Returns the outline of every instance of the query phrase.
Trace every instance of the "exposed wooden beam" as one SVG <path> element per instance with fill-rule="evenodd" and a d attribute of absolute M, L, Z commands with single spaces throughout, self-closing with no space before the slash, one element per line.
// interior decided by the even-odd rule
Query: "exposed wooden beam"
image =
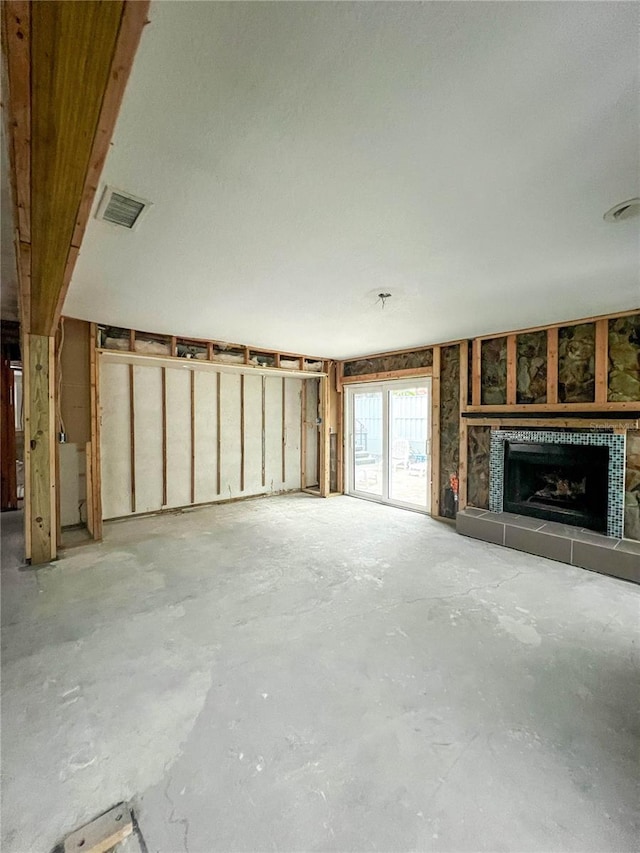
<path fill-rule="evenodd" d="M 416 367 L 375 373 L 358 375 L 341 378 L 341 384 L 345 385 L 394 379 L 431 376 L 433 372 L 433 367 Z"/>
<path fill-rule="evenodd" d="M 28 398 L 25 402 L 25 447 L 29 462 L 30 487 L 29 491 L 30 511 L 26 516 L 30 529 L 28 557 L 33 564 L 42 564 L 54 559 L 57 553 L 56 530 L 55 457 L 55 427 L 54 404 L 55 364 L 53 336 L 28 335 L 28 361 L 25 365 L 29 378 Z"/>
<path fill-rule="evenodd" d="M 504 417 L 469 418 L 463 418 L 469 428 L 480 426 L 498 427 L 503 426 L 513 426 L 523 430 L 534 426 L 538 426 L 558 428 L 563 427 L 585 427 L 585 418 L 531 418 L 523 419 Z M 619 420 L 609 417 L 594 417 L 589 419 L 588 424 L 624 429 L 633 430 L 640 428 L 640 419 Z"/>
<path fill-rule="evenodd" d="M 558 403 L 558 327 L 548 328 L 547 335 L 547 404 L 554 405 Z"/>
<path fill-rule="evenodd" d="M 547 412 L 617 412 L 626 411 L 635 412 L 640 410 L 640 401 L 628 401 L 626 402 L 609 402 L 602 404 L 594 402 L 580 402 L 548 404 L 535 404 L 495 405 L 471 406 L 467 408 L 467 412 L 475 412 L 488 414 L 499 413 L 528 412 L 535 417 L 536 413 Z"/>
<path fill-rule="evenodd" d="M 516 403 L 517 380 L 516 370 L 517 364 L 517 337 L 514 333 L 507 336 L 506 348 L 507 356 L 507 364 L 506 403 L 512 405 Z"/>
<path fill-rule="evenodd" d="M 7 59 L 7 82 L 11 164 L 19 242 L 31 246 L 29 307 L 22 314 L 28 332 L 39 335 L 54 335 L 109 146 L 122 99 L 142 30 L 147 20 L 149 0 L 111 0 L 107 2 L 84 2 L 7 0 L 3 5 L 3 37 Z M 23 269 L 20 279 L 23 288 L 27 278 Z"/>
<path fill-rule="evenodd" d="M 472 344 L 472 406 L 478 406 L 481 404 L 481 342 L 479 338 L 474 338 Z"/>
<path fill-rule="evenodd" d="M 606 318 L 596 321 L 595 328 L 595 402 L 599 404 L 606 404 L 608 397 L 608 322 Z"/>
<path fill-rule="evenodd" d="M 8 142 L 11 166 L 11 181 L 14 193 L 15 219 L 19 242 L 29 244 L 31 240 L 31 209 L 30 162 L 31 152 L 29 140 L 31 135 L 31 76 L 30 61 L 31 3 L 26 0 L 7 0 L 3 5 L 3 18 L 2 33 L 7 72 L 6 87 L 10 131 Z"/>

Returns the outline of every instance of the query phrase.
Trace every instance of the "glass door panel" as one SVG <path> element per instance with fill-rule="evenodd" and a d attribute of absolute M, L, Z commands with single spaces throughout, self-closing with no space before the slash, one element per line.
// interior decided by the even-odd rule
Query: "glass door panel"
<path fill-rule="evenodd" d="M 364 386 L 353 386 L 347 390 L 347 427 L 349 434 L 349 493 L 391 504 L 428 512 L 430 508 L 430 423 L 431 419 L 430 380 L 392 381 Z"/>
<path fill-rule="evenodd" d="M 419 386 L 395 388 L 388 391 L 389 419 L 389 502 L 410 505 L 426 510 L 428 505 L 429 479 L 428 461 L 429 415 L 429 403 L 428 388 L 423 384 Z"/>
<path fill-rule="evenodd" d="M 383 409 L 384 398 L 382 389 L 370 389 L 353 391 L 351 399 L 352 435 L 352 470 L 351 475 L 352 489 L 356 492 L 382 498 L 384 494 L 383 469 L 384 449 L 383 445 L 384 427 L 383 422 L 384 418 Z"/>

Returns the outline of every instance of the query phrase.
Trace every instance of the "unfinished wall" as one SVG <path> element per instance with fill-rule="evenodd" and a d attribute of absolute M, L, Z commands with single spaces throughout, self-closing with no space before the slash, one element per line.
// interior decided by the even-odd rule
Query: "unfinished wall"
<path fill-rule="evenodd" d="M 431 367 L 433 363 L 433 348 L 426 348 L 409 352 L 397 353 L 352 360 L 344 362 L 344 377 L 366 375 L 401 370 L 406 370 L 425 367 Z"/>
<path fill-rule="evenodd" d="M 640 313 L 632 316 L 608 320 L 608 402 L 618 402 L 640 400 Z"/>
<path fill-rule="evenodd" d="M 57 417 L 56 434 L 63 431 L 66 435 L 66 443 L 58 445 L 58 464 L 60 523 L 62 528 L 87 523 L 86 492 L 86 444 L 91 440 L 90 415 L 90 390 L 89 367 L 90 324 L 83 321 L 66 318 L 61 322 L 56 341 L 57 357 Z"/>
<path fill-rule="evenodd" d="M 136 365 L 101 360 L 100 378 L 103 515 L 105 519 L 203 503 L 301 488 L 301 450 L 303 434 L 307 444 L 305 485 L 317 482 L 317 416 L 319 379 L 267 376 L 256 373 L 231 373 L 195 367 Z M 306 403 L 303 423 L 302 398 Z"/>
<path fill-rule="evenodd" d="M 626 463 L 625 496 L 624 537 L 640 541 L 640 430 L 629 430 L 626 436 Z"/>
<path fill-rule="evenodd" d="M 441 348 L 440 358 L 440 516 L 455 518 L 456 508 L 451 478 L 458 478 L 459 460 L 460 393 L 460 347 L 455 345 Z"/>
<path fill-rule="evenodd" d="M 485 509 L 489 509 L 489 471 L 491 426 L 478 426 L 468 425 L 468 457 L 467 462 L 468 472 L 467 501 L 470 506 Z"/>
<path fill-rule="evenodd" d="M 572 403 L 593 401 L 595 392 L 595 323 L 585 323 L 560 328 L 558 334 L 558 399 L 561 403 L 568 402 Z"/>

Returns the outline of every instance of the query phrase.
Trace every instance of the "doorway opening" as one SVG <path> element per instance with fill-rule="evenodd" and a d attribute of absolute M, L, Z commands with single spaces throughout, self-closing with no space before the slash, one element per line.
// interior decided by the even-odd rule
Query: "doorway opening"
<path fill-rule="evenodd" d="M 431 448 L 431 380 L 427 378 L 355 385 L 347 389 L 346 402 L 346 445 L 348 449 L 346 477 L 348 494 L 426 513 L 430 512 Z"/>

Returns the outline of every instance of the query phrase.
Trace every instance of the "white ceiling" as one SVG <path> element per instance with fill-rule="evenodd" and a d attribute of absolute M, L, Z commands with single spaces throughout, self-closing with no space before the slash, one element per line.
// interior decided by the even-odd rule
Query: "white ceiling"
<path fill-rule="evenodd" d="M 71 316 L 161 332 L 206 337 L 334 357 L 412 346 L 640 306 L 639 219 L 608 225 L 601 216 L 616 203 L 639 194 L 638 3 L 276 3 L 156 2 L 152 6 L 103 175 L 104 182 L 155 203 L 135 233 L 91 219 L 64 310 Z M 384 311 L 375 296 L 381 291 L 393 293 Z"/>

